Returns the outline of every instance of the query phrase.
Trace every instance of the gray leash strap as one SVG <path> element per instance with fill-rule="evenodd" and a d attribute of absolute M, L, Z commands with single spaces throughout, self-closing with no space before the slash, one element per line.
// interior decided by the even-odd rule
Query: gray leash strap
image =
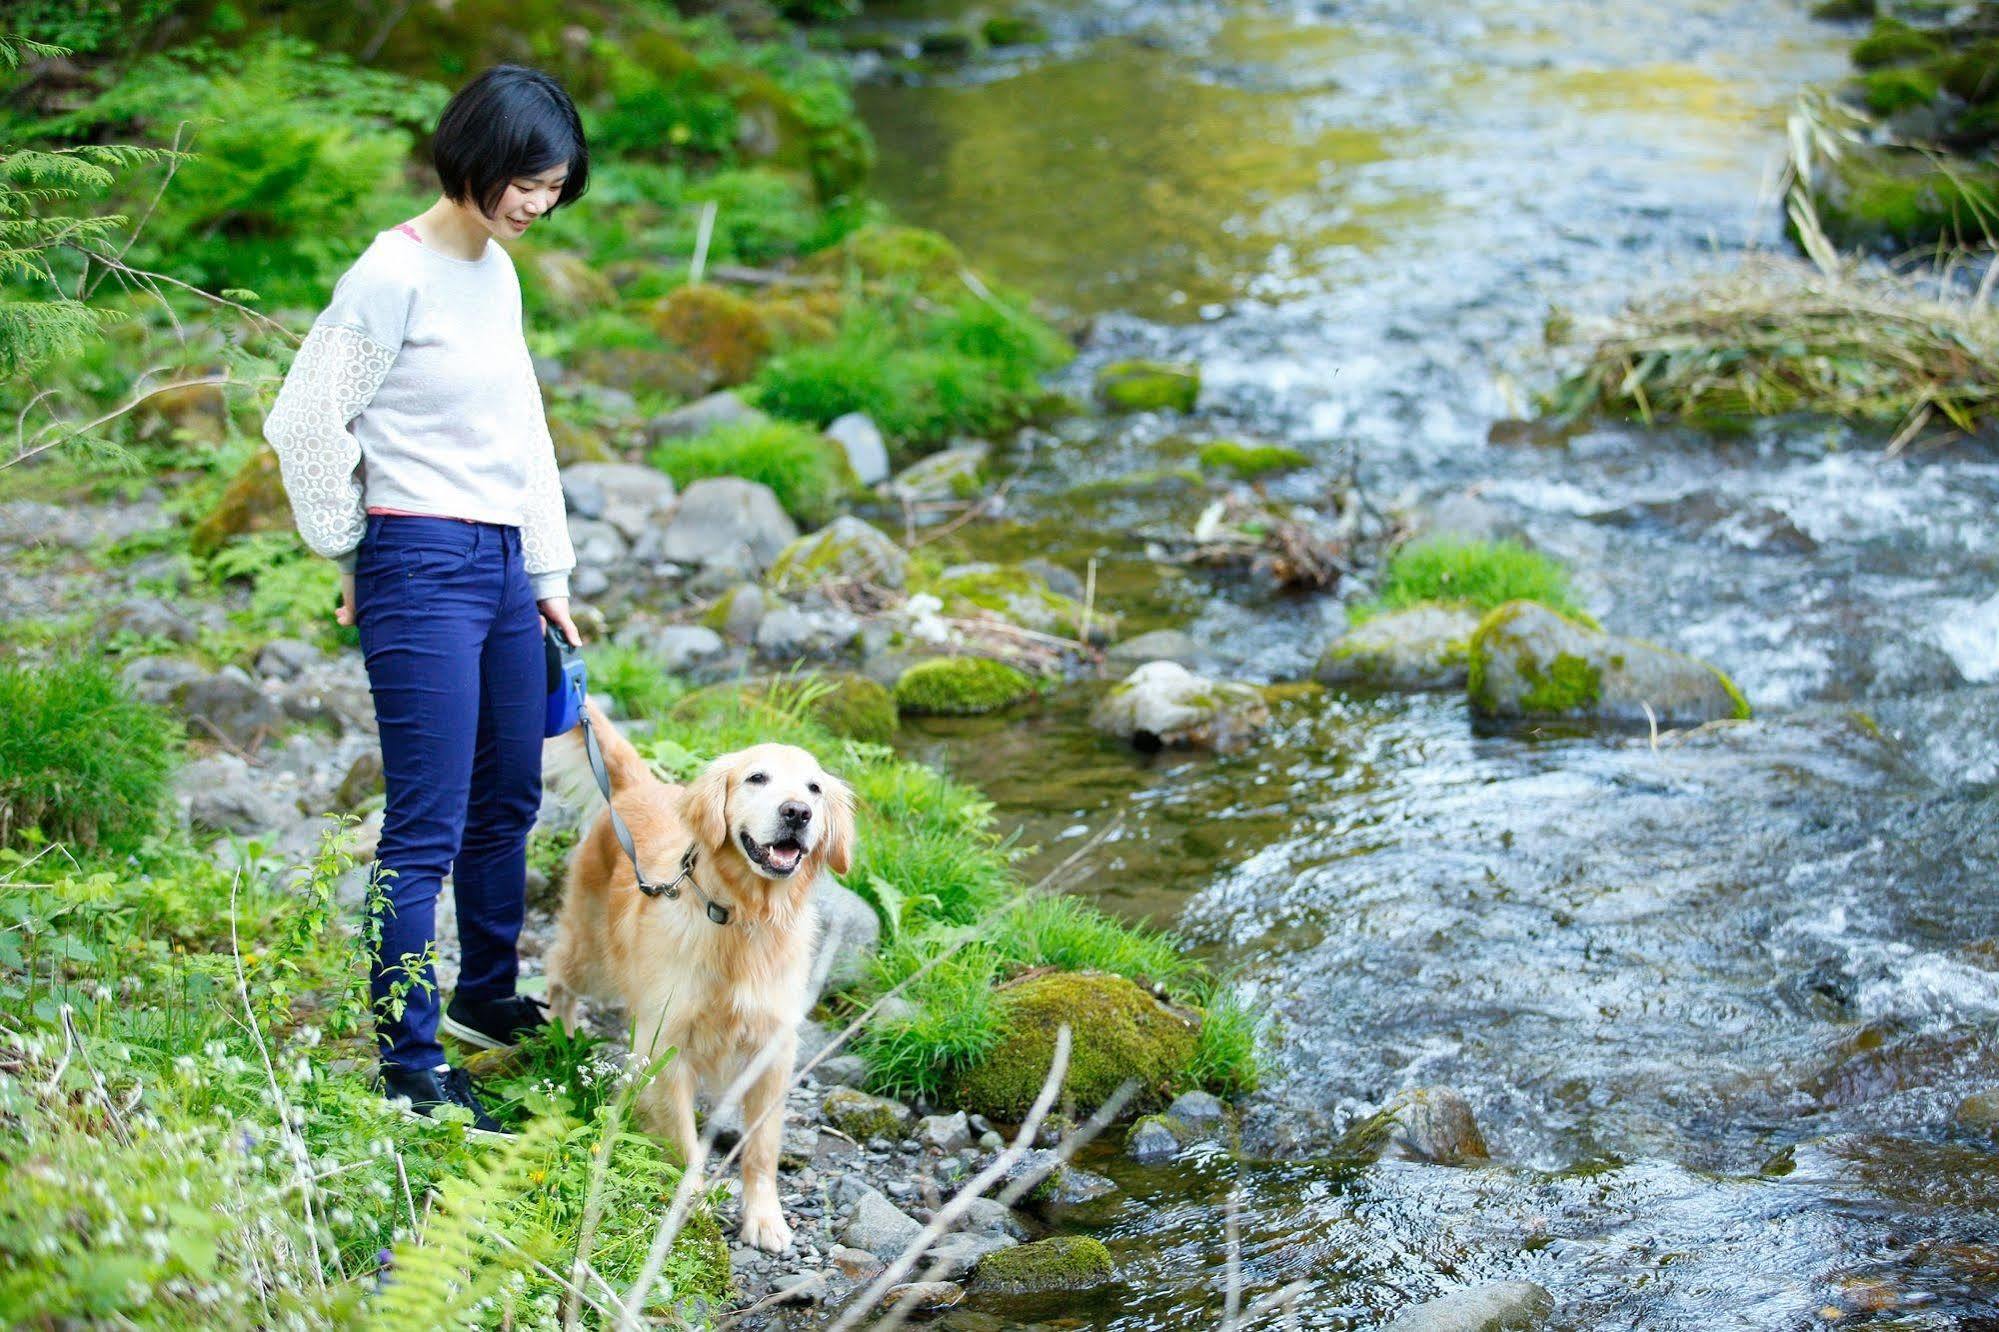
<path fill-rule="evenodd" d="M 612 802 L 612 790 L 605 761 L 593 727 L 586 713 L 582 723 L 587 758 L 597 784 L 604 798 L 614 835 L 632 866 L 638 889 L 647 897 L 679 898 L 681 883 L 686 883 L 703 906 L 706 916 L 717 925 L 727 925 L 731 918 L 729 910 L 708 898 L 700 889 L 692 873 L 698 856 L 698 846 L 691 843 L 682 858 L 677 876 L 666 883 L 655 883 L 648 879 L 641 865 L 632 834 Z"/>

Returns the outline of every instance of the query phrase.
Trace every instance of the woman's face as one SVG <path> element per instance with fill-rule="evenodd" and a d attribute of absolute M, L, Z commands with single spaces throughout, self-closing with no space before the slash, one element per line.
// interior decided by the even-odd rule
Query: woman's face
<path fill-rule="evenodd" d="M 492 214 L 481 219 L 486 228 L 496 239 L 512 240 L 521 236 L 539 218 L 557 204 L 568 176 L 568 163 L 561 163 L 537 174 L 520 176 L 510 180 Z"/>

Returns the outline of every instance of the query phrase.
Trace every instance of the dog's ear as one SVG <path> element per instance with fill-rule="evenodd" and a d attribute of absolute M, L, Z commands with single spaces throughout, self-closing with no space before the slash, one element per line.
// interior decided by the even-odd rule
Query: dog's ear
<path fill-rule="evenodd" d="M 826 866 L 838 875 L 847 874 L 851 867 L 855 838 L 854 798 L 851 788 L 844 782 L 828 775 L 823 778 L 824 794 L 828 809 L 828 832 L 824 853 Z"/>
<path fill-rule="evenodd" d="M 731 766 L 727 761 L 719 759 L 710 763 L 686 789 L 683 797 L 682 814 L 697 842 L 711 848 L 720 848 L 728 842 L 727 801 Z"/>

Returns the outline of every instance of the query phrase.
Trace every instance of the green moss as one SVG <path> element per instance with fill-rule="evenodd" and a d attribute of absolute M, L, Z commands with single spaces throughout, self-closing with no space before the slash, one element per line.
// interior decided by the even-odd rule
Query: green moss
<path fill-rule="evenodd" d="M 856 673 L 841 673 L 821 678 L 828 687 L 808 704 L 808 711 L 814 720 L 835 734 L 869 743 L 886 743 L 893 738 L 900 723 L 894 695 L 880 683 Z"/>
<path fill-rule="evenodd" d="M 1940 240 L 1978 245 L 1999 217 L 1999 169 L 1965 160 L 1946 161 L 1919 154 L 1856 149 L 1845 154 L 1834 168 L 1835 178 L 1815 197 L 1826 234 L 1845 248 L 1893 250 Z"/>
<path fill-rule="evenodd" d="M 956 294 L 964 290 L 960 275 L 968 266 L 963 255 L 951 241 L 937 232 L 911 226 L 877 223 L 863 227 L 846 237 L 838 246 L 812 257 L 804 266 L 806 271 L 839 274 L 851 267 L 868 281 L 911 281 L 919 290 Z"/>
<path fill-rule="evenodd" d="M 1031 16 L 1016 14 L 990 16 L 983 25 L 983 35 L 987 44 L 998 47 L 1045 44 L 1049 39 L 1048 29 L 1039 21 Z"/>
<path fill-rule="evenodd" d="M 1129 980 L 1109 975 L 1060 972 L 1029 977 L 1001 992 L 1002 1037 L 989 1053 L 960 1077 L 959 1088 L 966 1109 L 1005 1122 L 1018 1122 L 1038 1093 L 1049 1069 L 1058 1027 L 1068 1025 L 1073 1047 L 1061 1095 L 1076 1114 L 1090 1113 L 1130 1077 L 1141 1085 L 1130 1110 L 1160 1103 L 1184 1077 L 1198 1043 L 1198 1024 L 1164 1006 Z"/>
<path fill-rule="evenodd" d="M 841 446 L 812 429 L 788 422 L 764 421 L 727 425 L 695 438 L 665 442 L 650 453 L 650 461 L 682 486 L 705 477 L 733 476 L 767 485 L 787 512 L 805 527 L 818 527 L 835 517 L 844 499 L 858 487 Z"/>
<path fill-rule="evenodd" d="M 1999 92 L 1999 36 L 1977 42 L 1947 62 L 1943 70 L 1943 86 L 1954 96 L 1969 104 L 1975 105 L 1988 102 Z"/>
<path fill-rule="evenodd" d="M 1856 43 L 1851 52 L 1852 63 L 1859 69 L 1873 69 L 1888 65 L 1929 59 L 1944 54 L 1942 45 L 1935 36 L 1895 19 L 1881 19 L 1876 22 L 1869 36 Z"/>
<path fill-rule="evenodd" d="M 662 340 L 703 371 L 712 387 L 729 387 L 747 382 L 772 352 L 773 339 L 757 306 L 736 293 L 708 284 L 691 284 L 674 290 L 655 305 L 650 316 L 651 326 Z"/>
<path fill-rule="evenodd" d="M 777 592 L 790 592 L 819 587 L 829 583 L 871 583 L 894 588 L 902 587 L 906 577 L 907 558 L 892 540 L 857 518 L 845 515 L 824 528 L 797 538 L 778 554 L 765 580 Z"/>
<path fill-rule="evenodd" d="M 1940 89 L 1936 75 L 1925 69 L 1897 66 L 1868 71 L 1860 80 L 1862 97 L 1869 109 L 1879 115 L 1891 115 L 1906 108 L 1927 105 L 1935 101 Z"/>
<path fill-rule="evenodd" d="M 1511 601 L 1534 601 L 1567 616 L 1589 622 L 1576 601 L 1565 569 L 1559 562 L 1511 541 L 1467 541 L 1452 537 L 1436 537 L 1404 545 L 1395 552 L 1384 570 L 1380 593 L 1372 600 L 1349 608 L 1352 618 L 1358 623 L 1383 612 L 1429 603 L 1490 611 Z"/>
<path fill-rule="evenodd" d="M 1110 410 L 1123 413 L 1160 410 L 1193 411 L 1199 397 L 1201 378 L 1198 367 L 1141 360 L 1125 360 L 1106 365 L 1097 372 L 1095 386 L 1099 401 Z"/>
<path fill-rule="evenodd" d="M 1548 714 L 1586 713 L 1593 709 L 1601 696 L 1602 672 L 1595 664 L 1580 656 L 1564 653 L 1557 655 L 1544 672 L 1538 662 L 1524 655 L 1518 661 L 1519 672 L 1529 685 L 1521 700 L 1522 707 L 1529 715 Z"/>
<path fill-rule="evenodd" d="M 1015 565 L 973 565 L 927 580 L 923 589 L 943 600 L 946 614 L 963 615 L 970 610 L 988 611 L 1031 629 L 1073 635 L 1081 632 L 1085 610 L 1081 602 L 1054 592 L 1042 578 Z M 1092 618 L 1092 638 L 1115 629 L 1115 619 L 1099 609 Z"/>
<path fill-rule="evenodd" d="M 1239 478 L 1250 479 L 1276 472 L 1305 468 L 1311 464 L 1310 458 L 1299 450 L 1281 445 L 1249 444 L 1233 441 L 1216 441 L 1205 445 L 1199 450 L 1198 461 L 1202 467 L 1227 472 Z"/>
<path fill-rule="evenodd" d="M 1876 11 L 1876 0 L 1821 0 L 1811 11 L 1813 18 L 1830 21 L 1848 21 L 1874 18 Z"/>
<path fill-rule="evenodd" d="M 942 657 L 919 662 L 906 669 L 895 684 L 894 697 L 899 709 L 904 713 L 960 716 L 990 713 L 1033 697 L 1037 691 L 1034 680 L 1021 670 L 1004 663 L 976 657 Z"/>
<path fill-rule="evenodd" d="M 863 1142 L 877 1137 L 895 1140 L 904 1136 L 908 1119 L 907 1109 L 884 1099 L 849 1088 L 836 1088 L 826 1094 L 822 1103 L 822 1110 L 828 1122 L 857 1141 Z"/>
<path fill-rule="evenodd" d="M 1091 1236 L 1056 1236 L 994 1252 L 980 1261 L 974 1276 L 975 1289 L 998 1294 L 1027 1294 L 1086 1289 L 1114 1279 L 1115 1268 L 1109 1251 L 1101 1241 Z"/>

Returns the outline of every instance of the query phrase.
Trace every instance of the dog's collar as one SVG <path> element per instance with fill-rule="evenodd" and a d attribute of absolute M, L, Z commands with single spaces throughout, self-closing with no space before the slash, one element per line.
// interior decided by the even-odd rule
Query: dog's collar
<path fill-rule="evenodd" d="M 731 919 L 730 910 L 711 899 L 701 889 L 693 873 L 698 857 L 698 844 L 691 844 L 680 860 L 679 873 L 670 881 L 663 883 L 650 882 L 634 865 L 638 889 L 646 896 L 676 899 L 680 896 L 680 884 L 686 883 L 704 909 L 706 916 L 717 925 L 727 925 Z"/>

